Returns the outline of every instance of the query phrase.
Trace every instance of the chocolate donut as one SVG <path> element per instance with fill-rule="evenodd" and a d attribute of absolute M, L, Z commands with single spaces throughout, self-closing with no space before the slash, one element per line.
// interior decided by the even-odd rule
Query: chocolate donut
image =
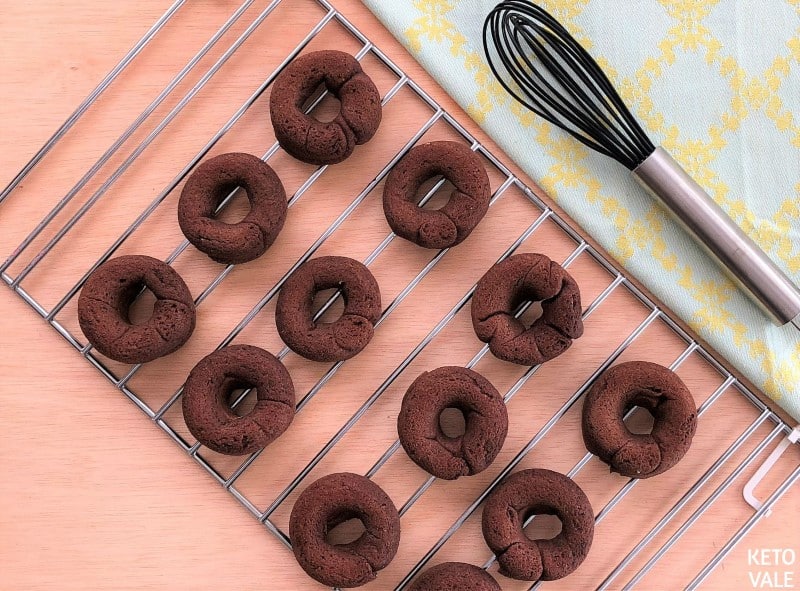
<path fill-rule="evenodd" d="M 594 531 L 594 513 L 589 501 L 583 491 L 567 476 L 546 469 L 527 469 L 513 474 L 507 478 L 491 493 L 484 506 L 482 517 L 483 534 L 487 544 L 497 557 L 501 575 L 515 579 L 529 581 L 560 579 L 573 572 L 586 557 L 592 542 Z M 562 526 L 561 532 L 552 539 L 530 540 L 525 533 L 522 526 L 530 515 L 553 514 L 560 519 Z"/>
<path fill-rule="evenodd" d="M 500 586 L 492 576 L 484 570 L 471 564 L 456 562 L 446 562 L 428 569 L 416 579 L 408 591 L 502 591 Z"/>
<path fill-rule="evenodd" d="M 364 144 L 372 138 L 378 129 L 382 115 L 380 94 L 372 81 L 354 57 L 344 52 L 333 50 L 323 50 L 305 54 L 295 58 L 274 81 L 270 99 L 270 115 L 276 138 L 285 151 L 301 161 L 317 165 L 338 163 L 350 156 L 356 145 Z M 340 101 L 340 111 L 332 122 L 321 122 L 303 112 L 304 103 L 312 96 L 321 83 Z"/>
<path fill-rule="evenodd" d="M 268 164 L 255 156 L 244 153 L 225 153 L 203 162 L 188 179 L 182 191 L 178 206 L 178 219 L 181 230 L 189 241 L 199 250 L 215 261 L 226 264 L 236 264 L 250 261 L 262 255 L 277 237 L 283 227 L 287 211 L 286 195 L 280 179 Z M 240 222 L 233 224 L 225 223 L 215 218 L 214 213 L 221 201 L 238 186 L 244 189 L 250 204 L 250 210 Z"/>
<path fill-rule="evenodd" d="M 449 480 L 457 479 L 461 476 L 477 474 L 490 465 L 500 451 L 506 437 L 508 425 L 507 411 L 502 397 L 490 382 L 480 374 L 462 367 L 442 367 L 422 374 L 410 385 L 403 399 L 398 419 L 399 440 L 409 457 L 419 466 L 436 477 Z M 465 415 L 465 432 L 461 436 L 453 438 L 446 436 L 439 423 L 440 415 L 447 408 L 456 408 Z"/>
<path fill-rule="evenodd" d="M 676 464 L 685 454 L 689 448 L 696 429 L 697 409 L 690 391 L 674 372 L 658 364 L 641 361 L 633 361 L 616 365 L 605 371 L 591 387 L 584 402 L 582 418 L 582 431 L 586 448 L 610 466 L 611 470 L 625 476 L 635 478 L 648 478 L 664 472 Z M 652 432 L 648 434 L 632 434 L 626 426 L 622 418 L 632 406 L 639 406 L 648 410 L 654 417 Z"/>
<path fill-rule="evenodd" d="M 413 147 L 391 170 L 385 183 L 383 197 L 384 212 L 389 225 L 396 234 L 423 247 L 439 249 L 455 246 L 465 240 L 487 212 L 491 196 L 491 191 L 488 176 L 479 156 L 463 143 L 448 141 L 437 141 Z M 417 205 L 416 193 L 424 182 L 440 174 L 456 187 L 446 204 L 438 209 L 425 209 Z"/>
<path fill-rule="evenodd" d="M 572 344 L 572 340 L 580 337 L 583 333 L 582 313 L 579 288 L 573 278 L 561 266 L 542 254 L 525 253 L 512 256 L 492 266 L 479 281 L 472 299 L 471 310 L 473 327 L 479 339 L 489 343 L 491 352 L 499 359 L 524 365 L 535 365 L 543 363 L 561 354 Z M 541 301 L 542 315 L 527 328 L 520 320 L 514 317 L 514 309 L 527 300 Z"/>
<path fill-rule="evenodd" d="M 315 361 L 338 361 L 350 358 L 362 351 L 372 338 L 374 326 L 381 314 L 381 300 L 379 286 L 370 271 L 361 263 L 350 258 L 337 256 L 327 256 L 309 260 L 300 266 L 286 281 L 279 294 L 276 307 L 276 323 L 279 334 L 286 344 L 299 355 Z M 344 304 L 344 311 L 341 317 L 331 323 L 314 323 L 313 301 L 317 292 L 332 288 L 340 289 Z"/>
<path fill-rule="evenodd" d="M 299 564 L 308 575 L 317 581 L 330 587 L 350 588 L 360 586 L 374 579 L 378 571 L 386 567 L 396 555 L 400 539 L 400 520 L 398 512 L 391 500 L 382 489 L 364 476 L 351 473 L 335 473 L 323 477 L 313 483 L 301 493 L 291 512 L 289 528 L 293 552 Z M 359 538 L 347 544 L 335 545 L 326 540 L 327 533 L 336 526 L 353 518 L 358 518 L 366 529 Z"/>
<path fill-rule="evenodd" d="M 202 444 L 219 453 L 231 455 L 248 454 L 264 448 L 284 432 L 293 420 L 295 411 L 295 399 L 293 383 L 287 370 L 279 360 L 268 352 L 257 347 L 242 344 L 229 346 L 211 353 L 199 361 L 191 371 L 184 386 L 182 405 L 184 419 L 189 430 Z M 254 409 L 242 416 L 237 416 L 229 406 L 229 399 L 234 390 L 254 387 L 257 397 Z"/>
<path fill-rule="evenodd" d="M 133 364 L 147 362 L 169 354 L 181 347 L 190 337 L 195 327 L 195 305 L 188 288 L 178 273 L 168 265 L 158 259 L 141 255 L 128 255 L 111 259 L 99 266 L 89 277 L 82 288 L 78 302 L 78 318 L 81 329 L 94 348 L 107 357 L 120 362 Z M 144 323 L 132 324 L 129 317 L 129 308 L 143 287 L 149 289 L 156 298 L 152 314 Z"/>

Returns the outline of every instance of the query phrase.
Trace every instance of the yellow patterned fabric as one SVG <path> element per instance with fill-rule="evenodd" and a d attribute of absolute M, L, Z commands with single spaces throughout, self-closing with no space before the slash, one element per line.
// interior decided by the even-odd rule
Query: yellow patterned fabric
<path fill-rule="evenodd" d="M 796 282 L 800 284 L 800 0 L 543 0 L 539 3 L 564 24 L 598 61 L 655 144 L 664 146 L 730 215 Z M 644 193 L 621 165 L 592 151 L 515 103 L 493 78 L 482 51 L 482 24 L 496 0 L 364 0 L 364 2 L 479 125 L 590 234 L 632 273 L 758 386 L 800 421 L 800 334 L 792 326 L 774 327 L 765 318 L 654 201 Z"/>

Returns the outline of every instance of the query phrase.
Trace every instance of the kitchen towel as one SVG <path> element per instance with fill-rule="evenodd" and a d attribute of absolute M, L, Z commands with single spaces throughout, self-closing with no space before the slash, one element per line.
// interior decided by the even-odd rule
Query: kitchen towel
<path fill-rule="evenodd" d="M 654 143 L 663 145 L 732 217 L 796 283 L 800 283 L 800 0 L 544 0 L 539 3 L 556 17 L 595 57 Z M 745 375 L 799 421 L 800 417 L 800 333 L 793 326 L 774 327 L 629 175 L 627 169 L 608 158 L 595 153 L 515 103 L 492 77 L 482 49 L 482 25 L 495 0 L 362 0 L 468 113 L 557 203 L 625 267 Z"/>

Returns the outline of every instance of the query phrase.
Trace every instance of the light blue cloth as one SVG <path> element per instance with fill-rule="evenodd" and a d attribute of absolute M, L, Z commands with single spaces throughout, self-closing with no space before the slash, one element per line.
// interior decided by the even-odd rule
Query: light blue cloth
<path fill-rule="evenodd" d="M 799 284 L 800 274 L 800 0 L 545 0 L 540 4 L 560 20 L 597 59 L 654 143 L 663 145 L 755 241 Z M 564 133 L 518 106 L 493 79 L 482 51 L 482 24 L 496 0 L 363 0 L 374 13 L 486 132 L 591 235 L 634 275 L 752 381 L 800 421 L 800 333 L 791 326 L 774 327 L 665 213 L 639 188 L 623 166 L 582 146 Z"/>

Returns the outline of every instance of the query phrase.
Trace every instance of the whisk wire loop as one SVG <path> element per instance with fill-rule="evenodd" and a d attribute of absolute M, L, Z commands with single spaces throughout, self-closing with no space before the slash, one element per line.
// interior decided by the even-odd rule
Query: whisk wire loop
<path fill-rule="evenodd" d="M 584 66 L 580 61 L 580 54 L 575 54 L 573 48 L 558 45 L 557 40 L 549 30 L 536 31 L 539 35 L 546 38 L 557 57 L 555 57 L 537 37 L 525 28 L 520 30 L 541 63 L 551 64 L 552 73 L 572 101 L 572 103 L 560 96 L 559 91 L 542 76 L 538 76 L 549 92 L 547 96 L 555 96 L 560 99 L 558 113 L 582 130 L 591 130 L 591 137 L 598 141 L 603 140 L 605 145 L 613 145 L 618 149 L 626 152 L 629 157 L 636 157 L 627 148 L 623 137 L 614 126 L 610 118 L 621 124 L 621 119 L 617 111 L 606 104 L 606 109 L 599 108 L 597 102 L 602 103 L 605 99 L 602 92 L 588 75 Z M 576 70 L 580 67 L 581 81 L 586 81 L 583 85 L 562 66 L 563 61 L 569 63 L 570 59 L 575 59 Z M 526 59 L 526 64 L 532 71 L 536 71 L 533 63 Z M 574 104 L 578 104 L 580 109 L 574 109 Z"/>
<path fill-rule="evenodd" d="M 517 52 L 513 57 L 503 52 L 499 52 L 500 58 L 504 63 L 508 74 L 516 85 L 526 96 L 523 97 L 502 78 L 495 69 L 494 63 L 490 60 L 489 64 L 496 77 L 508 92 L 524 105 L 545 119 L 552 120 L 553 116 L 548 115 L 548 107 L 577 127 L 582 128 L 589 122 L 579 120 L 580 113 L 573 109 L 567 108 L 566 103 L 558 94 L 529 58 L 526 52 Z M 515 45 L 522 46 L 517 37 L 524 35 L 529 38 L 534 54 L 538 52 L 536 39 L 526 35 L 525 31 L 515 23 L 515 16 L 504 19 L 496 19 L 490 22 L 494 27 L 503 29 L 503 35 L 495 34 L 495 38 L 499 40 L 514 40 Z M 534 93 L 525 90 L 542 85 L 550 89 L 550 93 L 538 92 Z M 593 148 L 605 152 L 603 146 L 594 144 L 593 140 L 586 138 L 579 138 Z M 513 66 L 506 61 L 512 59 L 518 61 Z M 565 128 L 562 124 L 558 126 Z"/>
<path fill-rule="evenodd" d="M 654 152 L 655 147 L 628 109 L 599 65 L 556 19 L 539 7 L 526 0 L 505 0 L 493 8 L 484 23 L 483 34 L 484 48 L 491 70 L 504 89 L 518 101 L 537 114 L 565 131 L 590 148 L 616 160 L 632 170 Z"/>

